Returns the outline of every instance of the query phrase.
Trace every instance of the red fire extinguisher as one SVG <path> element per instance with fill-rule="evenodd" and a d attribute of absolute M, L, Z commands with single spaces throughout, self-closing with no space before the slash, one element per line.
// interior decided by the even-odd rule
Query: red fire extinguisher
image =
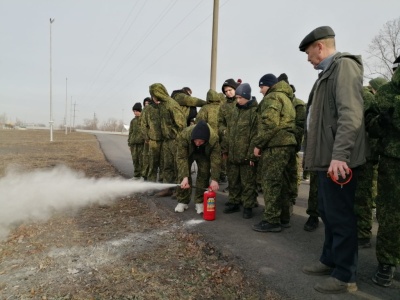
<path fill-rule="evenodd" d="M 215 220 L 216 210 L 216 192 L 212 191 L 211 187 L 207 187 L 209 188 L 204 192 L 203 201 L 203 219 L 209 221 Z"/>

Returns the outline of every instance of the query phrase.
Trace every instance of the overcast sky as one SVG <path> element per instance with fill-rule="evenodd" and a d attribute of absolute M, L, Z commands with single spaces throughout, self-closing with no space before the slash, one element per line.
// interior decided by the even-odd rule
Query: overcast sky
<path fill-rule="evenodd" d="M 126 125 L 133 116 L 131 109 L 135 102 L 142 102 L 148 95 L 148 86 L 157 82 L 163 83 L 169 92 L 187 86 L 192 88 L 194 96 L 205 99 L 210 83 L 211 48 L 213 0 L 0 0 L 0 114 L 6 114 L 9 120 L 48 124 L 50 116 L 50 17 L 55 19 L 51 26 L 52 34 L 52 98 L 55 126 L 64 123 L 66 100 L 68 109 L 68 124 L 70 119 L 71 101 L 75 108 L 75 124 L 82 124 L 84 119 L 91 119 L 95 113 L 101 123 L 111 118 L 122 119 Z M 330 25 L 336 33 L 337 50 L 367 56 L 366 51 L 370 42 L 387 21 L 398 18 L 400 14 L 400 0 L 347 0 L 325 1 L 309 0 L 305 1 L 233 0 L 220 0 L 218 46 L 217 91 L 226 78 L 241 79 L 251 85 L 253 94 L 258 100 L 262 99 L 258 86 L 259 77 L 267 73 L 279 74 L 285 72 L 297 90 L 296 96 L 306 101 L 317 73 L 307 61 L 306 55 L 298 50 L 298 45 L 305 35 L 318 26 Z"/>

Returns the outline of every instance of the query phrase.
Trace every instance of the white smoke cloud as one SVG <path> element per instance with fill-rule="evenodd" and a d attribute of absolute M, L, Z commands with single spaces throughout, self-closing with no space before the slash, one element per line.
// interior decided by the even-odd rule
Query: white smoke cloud
<path fill-rule="evenodd" d="M 75 171 L 64 166 L 58 166 L 52 169 L 41 169 L 28 172 L 21 172 L 21 170 L 12 169 L 8 169 L 5 176 L 0 179 L 0 239 L 5 238 L 9 233 L 11 226 L 25 222 L 48 219 L 53 213 L 73 208 L 77 209 L 93 203 L 98 203 L 103 204 L 119 197 L 126 196 L 136 192 L 143 192 L 149 190 L 157 190 L 177 186 L 174 184 L 168 184 L 144 182 L 129 180 L 121 178 L 91 178 L 85 177 L 84 173 Z"/>

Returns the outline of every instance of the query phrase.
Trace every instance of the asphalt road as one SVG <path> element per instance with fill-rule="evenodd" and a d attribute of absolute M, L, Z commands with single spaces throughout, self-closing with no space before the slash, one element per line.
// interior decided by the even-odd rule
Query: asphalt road
<path fill-rule="evenodd" d="M 195 211 L 193 201 L 189 205 L 189 209 L 183 213 L 173 213 L 177 202 L 168 197 L 162 198 L 148 198 L 162 205 L 187 226 L 188 230 L 201 233 L 210 242 L 223 252 L 232 254 L 238 258 L 246 269 L 254 274 L 269 288 L 276 291 L 286 299 L 400 299 L 400 269 L 396 272 L 394 284 L 388 288 L 384 288 L 374 285 L 370 279 L 377 265 L 375 253 L 375 239 L 377 224 L 374 224 L 373 233 L 372 248 L 359 250 L 358 285 L 358 291 L 353 293 L 334 295 L 325 295 L 313 290 L 313 285 L 323 278 L 305 275 L 301 270 L 302 266 L 319 259 L 324 236 L 324 227 L 321 221 L 318 230 L 310 233 L 303 230 L 303 226 L 309 216 L 305 213 L 309 186 L 307 182 L 303 182 L 300 186 L 299 194 L 291 221 L 292 227 L 279 233 L 260 233 L 252 230 L 251 226 L 260 221 L 263 208 L 262 205 L 255 209 L 255 216 L 251 219 L 243 219 L 241 213 L 227 214 L 222 213 L 227 197 L 227 193 L 217 192 L 216 221 L 204 221 Z M 133 168 L 126 135 L 111 135 L 97 132 L 96 136 L 107 159 L 113 165 L 127 178 L 131 178 L 133 174 Z M 263 203 L 262 197 L 258 197 L 259 203 Z M 227 185 L 221 185 L 221 190 Z"/>

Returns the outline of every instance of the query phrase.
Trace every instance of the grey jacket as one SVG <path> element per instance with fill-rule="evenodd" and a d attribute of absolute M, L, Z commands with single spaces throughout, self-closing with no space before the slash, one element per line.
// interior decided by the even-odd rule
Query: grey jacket
<path fill-rule="evenodd" d="M 364 123 L 362 90 L 363 76 L 363 69 L 361 57 L 345 53 L 336 52 L 331 63 L 324 72 L 320 74 L 310 94 L 308 106 L 307 124 L 305 132 L 305 141 L 304 168 L 307 170 L 316 170 L 323 171 L 328 169 L 332 159 L 346 162 L 351 169 L 365 163 L 366 150 L 366 145 Z"/>

